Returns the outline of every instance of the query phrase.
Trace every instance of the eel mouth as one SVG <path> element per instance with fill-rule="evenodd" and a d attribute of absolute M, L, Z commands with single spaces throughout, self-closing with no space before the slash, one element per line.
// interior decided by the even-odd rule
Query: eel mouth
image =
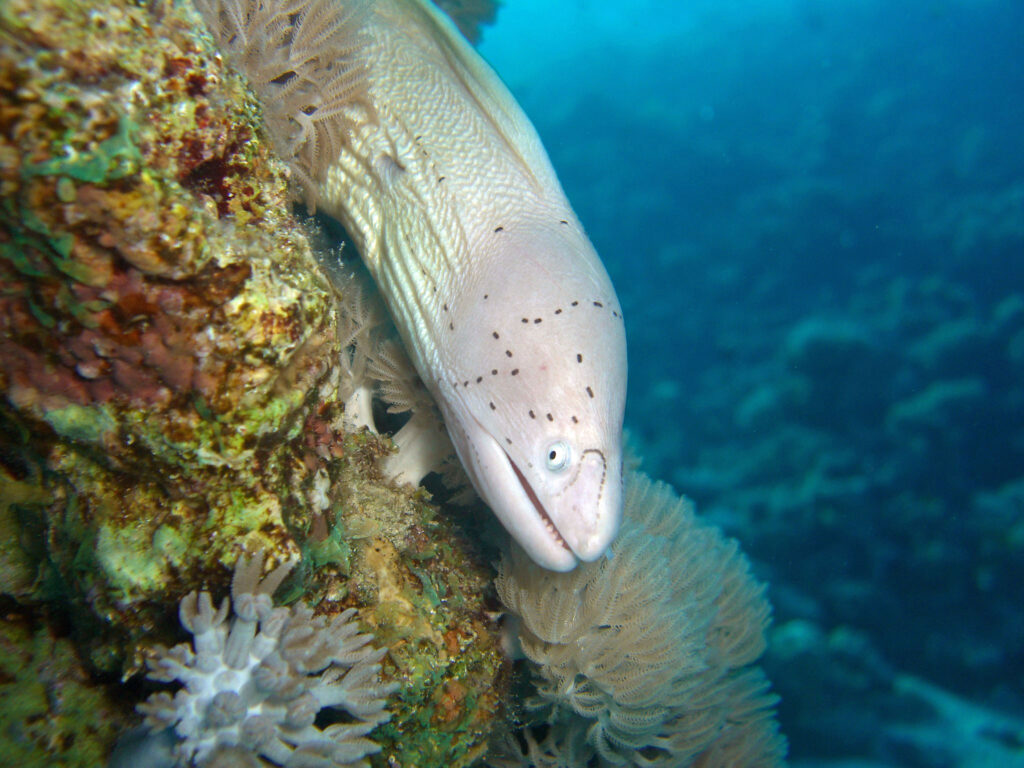
<path fill-rule="evenodd" d="M 554 542 L 569 552 L 573 551 L 560 534 L 555 524 L 544 508 L 532 487 L 513 459 L 507 453 L 503 451 L 519 482 L 534 508 Z"/>

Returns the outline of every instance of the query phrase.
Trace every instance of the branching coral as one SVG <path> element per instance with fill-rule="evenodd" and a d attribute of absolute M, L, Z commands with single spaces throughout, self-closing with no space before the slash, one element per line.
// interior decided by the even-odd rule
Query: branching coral
<path fill-rule="evenodd" d="M 772 717 L 773 697 L 767 692 L 768 683 L 754 663 L 763 651 L 769 607 L 734 541 L 725 540 L 715 529 L 698 524 L 690 505 L 666 487 L 636 473 L 627 479 L 624 526 L 607 559 L 583 564 L 571 573 L 555 573 L 536 568 L 521 551 L 503 559 L 497 584 L 500 597 L 521 621 L 520 640 L 523 652 L 534 663 L 537 694 L 526 707 L 544 715 L 549 730 L 542 740 L 529 730 L 522 734 L 529 763 L 536 766 L 585 765 L 686 766 L 770 766 L 780 764 L 785 748 Z"/>
<path fill-rule="evenodd" d="M 256 755 L 276 765 L 331 766 L 367 765 L 363 758 L 379 749 L 366 735 L 390 716 L 384 709 L 385 699 L 397 686 L 379 682 L 380 662 L 387 650 L 372 648 L 370 635 L 359 633 L 350 608 L 329 621 L 304 606 L 274 608 L 270 597 L 295 564 L 290 560 L 262 579 L 263 553 L 247 560 L 243 555 L 237 562 L 232 583 L 233 616 L 227 623 L 232 601 L 226 599 L 215 609 L 209 592 L 191 593 L 180 602 L 180 623 L 193 635 L 192 645 L 182 643 L 169 650 L 160 648 L 149 677 L 164 682 L 180 681 L 185 686 L 173 697 L 164 691 L 153 695 L 139 707 L 152 729 L 173 728 L 180 740 L 175 750 L 179 765 L 214 765 L 243 753 L 257 766 Z M 316 724 L 319 712 L 328 707 L 346 712 L 350 721 L 321 727 Z"/>

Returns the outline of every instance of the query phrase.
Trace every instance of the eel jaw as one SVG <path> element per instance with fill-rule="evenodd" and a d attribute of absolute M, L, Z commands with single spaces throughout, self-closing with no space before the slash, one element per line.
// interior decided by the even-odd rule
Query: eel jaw
<path fill-rule="evenodd" d="M 525 493 L 552 540 L 564 550 L 571 553 L 572 549 L 560 534 L 556 525 L 547 512 L 528 481 L 512 458 L 505 451 L 505 457 Z M 571 565 L 575 566 L 575 559 Z M 553 570 L 560 570 L 546 566 Z"/>
<path fill-rule="evenodd" d="M 574 570 L 579 561 L 563 534 L 545 509 L 539 498 L 513 461 L 486 429 L 473 418 L 468 426 L 472 429 L 472 435 L 466 430 L 449 430 L 457 451 L 478 492 L 506 529 L 535 563 L 549 570 L 563 572 Z"/>
<path fill-rule="evenodd" d="M 550 571 L 566 572 L 573 570 L 579 561 L 575 553 L 527 480 L 513 460 L 494 441 L 493 446 L 499 454 L 500 466 L 496 461 L 490 468 L 489 484 L 495 489 L 485 494 L 485 500 L 508 531 L 535 563 Z"/>

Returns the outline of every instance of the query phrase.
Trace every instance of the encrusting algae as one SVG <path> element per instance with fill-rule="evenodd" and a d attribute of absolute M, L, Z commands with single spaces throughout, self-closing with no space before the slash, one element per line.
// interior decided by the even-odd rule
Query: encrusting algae
<path fill-rule="evenodd" d="M 342 355 L 356 293 L 338 293 L 310 245 L 309 231 L 292 215 L 285 166 L 272 154 L 251 90 L 221 61 L 191 3 L 9 0 L 0 4 L 0 388 L 0 591 L 7 620 L 51 627 L 81 659 L 92 697 L 112 703 L 82 708 L 82 731 L 65 743 L 18 722 L 38 710 L 1 711 L 0 753 L 12 754 L 8 739 L 17 738 L 21 765 L 73 765 L 76 756 L 109 752 L 115 731 L 99 724 L 106 707 L 122 711 L 126 728 L 134 721 L 117 681 L 137 681 L 156 644 L 172 645 L 181 639 L 174 608 L 185 593 L 206 588 L 222 594 L 240 552 L 264 550 L 272 563 L 302 559 L 281 592 L 287 602 L 302 601 L 327 619 L 353 607 L 386 655 L 383 678 L 401 686 L 388 705 L 393 719 L 375 732 L 378 765 L 466 765 L 483 747 L 508 677 L 493 617 L 496 606 L 487 559 L 417 491 L 395 488 L 382 479 L 376 462 L 391 450 L 386 439 L 346 426 L 344 400 L 354 386 Z M 43 715 L 61 718 L 59 696 Z"/>
<path fill-rule="evenodd" d="M 430 404 L 369 291 L 317 243 L 320 232 L 294 214 L 295 175 L 275 152 L 252 86 L 224 61 L 190 0 L 0 0 L 0 510 L 0 752 L 23 766 L 104 766 L 120 734 L 142 722 L 139 703 L 153 726 L 182 724 L 170 691 L 145 676 L 201 687 L 215 661 L 235 674 L 267 659 L 262 694 L 226 677 L 203 707 L 225 732 L 260 735 L 302 724 L 311 762 L 414 768 L 477 765 L 491 746 L 490 765 L 570 765 L 570 757 L 618 763 L 618 747 L 592 729 L 635 740 L 629 759 L 641 765 L 651 757 L 646 737 L 663 737 L 661 724 L 638 734 L 605 720 L 630 716 L 632 704 L 611 686 L 602 687 L 590 712 L 554 656 L 569 652 L 543 637 L 524 606 L 551 602 L 546 594 L 511 595 L 509 558 L 499 571 L 510 607 L 523 613 L 521 645 L 531 661 L 516 671 L 503 652 L 517 623 L 499 629 L 494 550 L 483 544 L 497 528 L 438 510 L 424 490 L 397 487 L 387 477 L 419 477 L 430 461 L 410 458 L 374 430 L 374 413 L 411 411 L 410 427 L 439 430 Z M 697 602 L 713 632 L 694 631 L 695 655 L 714 654 L 722 618 L 756 650 L 719 667 L 753 669 L 768 611 L 734 546 L 722 544 L 718 560 L 701 565 L 709 583 L 737 586 L 696 592 L 660 586 L 666 607 L 638 629 L 653 636 L 675 629 L 664 621 Z M 751 696 L 718 705 L 714 717 L 734 723 L 752 699 L 767 742 L 745 765 L 780 765 L 784 742 L 776 735 L 760 672 L 749 671 Z M 471 40 L 474 19 L 493 18 L 493 5 L 483 0 L 439 0 Z M 587 591 L 610 590 L 604 560 L 575 575 L 537 575 L 536 583 L 587 579 Z M 259 758 L 224 744 L 198 759 L 209 765 L 249 765 Z M 358 668 L 352 687 L 374 678 L 368 701 L 343 703 L 341 679 Z M 317 741 L 317 733 L 350 733 L 356 749 L 340 753 Z M 718 753 L 686 741 L 662 763 L 688 750 L 709 765 Z M 580 669 L 617 668 L 618 659 L 592 659 L 580 645 Z M 643 523 L 640 494 L 630 493 L 627 531 Z M 727 613 L 732 593 L 753 595 L 743 616 Z M 378 650 L 344 661 L 353 636 Z M 217 613 L 210 598 L 231 594 L 234 617 Z M 686 694 L 671 702 L 673 723 L 689 717 Z M 270 744 L 264 754 L 275 765 L 287 755 Z M 602 625 L 578 627 L 581 634 L 606 633 Z"/>

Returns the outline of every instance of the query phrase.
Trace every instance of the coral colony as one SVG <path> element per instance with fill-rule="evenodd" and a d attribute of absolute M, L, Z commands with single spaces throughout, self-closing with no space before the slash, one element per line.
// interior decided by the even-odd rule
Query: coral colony
<path fill-rule="evenodd" d="M 536 689 L 525 705 L 530 715 L 521 734 L 523 752 L 507 740 L 495 766 L 688 766 L 768 766 L 780 764 L 786 749 L 773 718 L 774 697 L 768 693 L 768 681 L 754 664 L 764 650 L 764 633 L 770 613 L 763 586 L 754 581 L 736 543 L 696 519 L 691 506 L 665 486 L 635 472 L 626 477 L 626 520 L 610 557 L 564 574 L 536 569 L 518 549 L 502 559 L 496 586 L 503 603 L 520 619 L 519 641 L 523 654 L 530 660 Z"/>
<path fill-rule="evenodd" d="M 288 561 L 261 579 L 264 556 L 260 553 L 251 558 L 239 557 L 231 584 L 231 596 L 215 608 L 209 592 L 191 593 L 181 600 L 179 612 L 182 626 L 193 635 L 192 642 L 158 650 L 149 675 L 154 680 L 184 685 L 173 697 L 162 691 L 138 706 L 152 729 L 172 728 L 180 740 L 174 749 L 180 765 L 206 765 L 228 750 L 236 756 L 244 750 L 279 765 L 328 766 L 364 766 L 364 757 L 381 749 L 365 735 L 390 718 L 384 708 L 386 698 L 398 685 L 380 683 L 380 661 L 387 651 L 371 646 L 372 636 L 360 633 L 351 608 L 331 618 L 316 617 L 302 604 L 293 608 L 273 607 L 272 594 L 296 563 Z M 324 708 L 344 713 L 345 721 L 320 727 L 314 722 Z"/>

